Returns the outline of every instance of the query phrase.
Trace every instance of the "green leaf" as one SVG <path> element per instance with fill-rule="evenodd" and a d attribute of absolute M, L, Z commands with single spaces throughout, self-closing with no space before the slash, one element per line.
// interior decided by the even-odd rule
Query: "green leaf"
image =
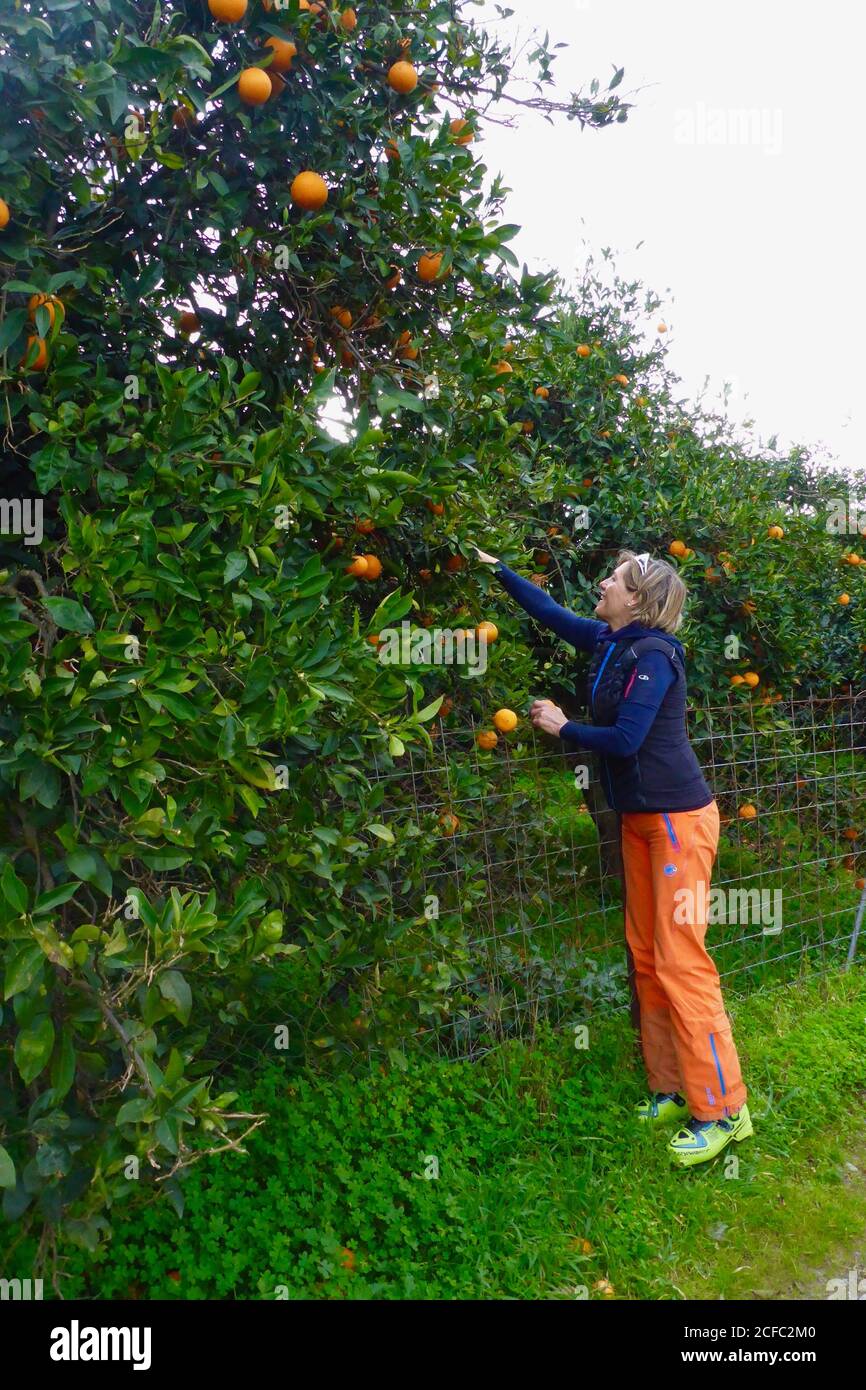
<path fill-rule="evenodd" d="M 60 597 L 45 599 L 45 606 L 56 625 L 62 629 L 75 631 L 83 633 L 92 633 L 95 628 L 94 618 L 78 601 Z"/>
<path fill-rule="evenodd" d="M 248 559 L 245 553 L 232 550 L 226 557 L 223 575 L 223 583 L 227 584 L 232 582 L 245 572 L 248 566 Z"/>
<path fill-rule="evenodd" d="M 66 1095 L 71 1087 L 75 1075 L 76 1055 L 70 1031 L 64 1027 L 61 1037 L 59 1046 L 56 1050 L 53 1058 L 50 1078 L 54 1096 L 55 1103 L 59 1103 Z"/>
<path fill-rule="evenodd" d="M 28 894 L 26 886 L 16 874 L 12 862 L 7 860 L 0 875 L 0 888 L 6 900 L 16 913 L 20 915 L 26 912 L 28 901 Z"/>
<path fill-rule="evenodd" d="M 0 1187 L 8 1189 L 16 1187 L 16 1178 L 15 1167 L 12 1159 L 5 1147 L 0 1144 Z"/>
<path fill-rule="evenodd" d="M 173 1004 L 178 1017 L 182 1023 L 187 1024 L 192 1006 L 192 996 L 189 984 L 181 972 L 174 970 L 169 970 L 162 973 L 158 979 L 158 986 L 163 998 Z"/>
<path fill-rule="evenodd" d="M 37 898 L 33 911 L 34 915 L 40 915 L 66 902 L 73 897 L 79 886 L 79 882 L 70 882 L 46 891 Z"/>
<path fill-rule="evenodd" d="M 46 1015 L 40 1015 L 29 1026 L 20 1030 L 16 1039 L 14 1051 L 14 1060 L 22 1079 L 26 1085 L 31 1084 L 40 1074 L 48 1063 L 53 1050 L 55 1033 L 53 1021 Z"/>
<path fill-rule="evenodd" d="M 115 1118 L 116 1126 L 140 1122 L 153 1110 L 153 1102 L 148 1097 L 139 1097 L 126 1102 L 120 1107 Z"/>
<path fill-rule="evenodd" d="M 74 851 L 67 856 L 66 862 L 69 869 L 76 877 L 97 887 L 107 896 L 111 897 L 112 887 L 112 877 L 108 866 L 100 854 L 90 849 L 80 849 Z"/>
<path fill-rule="evenodd" d="M 392 844 L 396 841 L 393 832 L 386 826 L 378 823 L 374 823 L 367 826 L 368 831 L 387 843 Z"/>
<path fill-rule="evenodd" d="M 28 988 L 41 969 L 45 957 L 39 946 L 29 943 L 18 951 L 8 963 L 5 974 L 4 999 L 8 999 Z"/>

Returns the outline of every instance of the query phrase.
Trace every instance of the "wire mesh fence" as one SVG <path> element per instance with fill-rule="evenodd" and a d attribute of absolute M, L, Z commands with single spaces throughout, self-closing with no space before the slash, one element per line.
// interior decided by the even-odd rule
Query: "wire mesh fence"
<path fill-rule="evenodd" d="M 371 774 L 382 788 L 380 819 L 402 846 L 413 835 L 425 849 L 408 867 L 398 856 L 376 916 L 392 945 L 394 973 L 426 972 L 440 984 L 441 1006 L 415 1029 L 418 1039 L 447 1056 L 475 1056 L 510 1037 L 530 1038 L 541 1018 L 560 1024 L 629 1007 L 617 817 L 602 805 L 596 771 L 583 753 L 570 753 L 526 724 L 488 750 L 478 745 L 479 725 L 452 731 L 440 720 L 435 730 L 433 751 L 410 749 L 399 766 L 377 767 Z M 833 698 L 732 698 L 727 704 L 690 710 L 690 738 L 720 807 L 721 833 L 709 905 L 707 944 L 718 968 L 725 995 L 789 981 L 799 974 L 826 971 L 858 959 L 855 926 L 866 900 L 866 693 L 852 688 Z M 425 922 L 424 940 L 405 926 Z"/>

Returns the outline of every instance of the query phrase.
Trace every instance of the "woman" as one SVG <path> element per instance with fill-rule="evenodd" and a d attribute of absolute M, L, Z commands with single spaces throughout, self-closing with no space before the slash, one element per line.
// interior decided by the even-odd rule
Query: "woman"
<path fill-rule="evenodd" d="M 753 1134 L 739 1062 L 722 999 L 718 973 L 704 945 L 711 872 L 719 844 L 719 811 L 687 736 L 684 647 L 672 634 L 679 628 L 687 589 L 667 562 L 623 550 L 612 574 L 601 582 L 596 621 L 575 615 L 495 558 L 478 549 L 480 560 L 493 566 L 504 587 L 532 617 L 578 649 L 592 652 L 588 684 L 590 725 L 577 724 L 550 700 L 535 700 L 529 714 L 535 727 L 599 755 L 603 788 L 610 807 L 621 814 L 626 938 L 633 958 L 641 1024 L 641 1042 L 651 1094 L 636 1107 L 639 1120 L 653 1122 L 686 1121 L 669 1142 L 673 1161 L 688 1166 L 712 1159 L 730 1143 Z"/>

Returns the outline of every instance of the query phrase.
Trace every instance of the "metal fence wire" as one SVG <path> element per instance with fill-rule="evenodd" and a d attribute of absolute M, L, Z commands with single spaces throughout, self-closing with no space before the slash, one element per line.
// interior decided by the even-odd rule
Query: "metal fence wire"
<path fill-rule="evenodd" d="M 403 846 L 409 836 L 424 836 L 421 868 L 405 872 L 396 853 L 386 899 L 377 905 L 376 919 L 393 945 L 393 965 L 435 975 L 442 1003 L 416 1030 L 425 1044 L 448 1056 L 474 1057 L 511 1037 L 531 1038 L 541 1018 L 558 1025 L 629 1008 L 617 818 L 602 805 L 597 773 L 584 754 L 561 751 L 565 745 L 538 734 L 525 718 L 513 735 L 500 736 L 495 749 L 482 749 L 477 740 L 481 724 L 451 730 L 446 719 L 433 727 L 433 752 L 414 746 L 396 763 L 370 771 L 382 791 L 379 819 Z M 856 943 L 866 894 L 866 690 L 849 689 L 833 698 L 732 697 L 719 707 L 691 707 L 689 733 L 721 812 L 721 833 L 706 942 L 719 971 L 725 997 L 862 962 Z M 404 926 L 424 921 L 423 940 Z"/>

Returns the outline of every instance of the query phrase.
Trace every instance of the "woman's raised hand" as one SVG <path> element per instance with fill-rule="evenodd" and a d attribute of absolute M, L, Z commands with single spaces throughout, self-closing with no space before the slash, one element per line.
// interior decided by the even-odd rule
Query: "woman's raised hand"
<path fill-rule="evenodd" d="M 499 559 L 481 550 L 479 547 L 475 546 L 476 551 L 479 558 L 482 562 L 489 564 L 495 564 L 499 563 Z"/>

